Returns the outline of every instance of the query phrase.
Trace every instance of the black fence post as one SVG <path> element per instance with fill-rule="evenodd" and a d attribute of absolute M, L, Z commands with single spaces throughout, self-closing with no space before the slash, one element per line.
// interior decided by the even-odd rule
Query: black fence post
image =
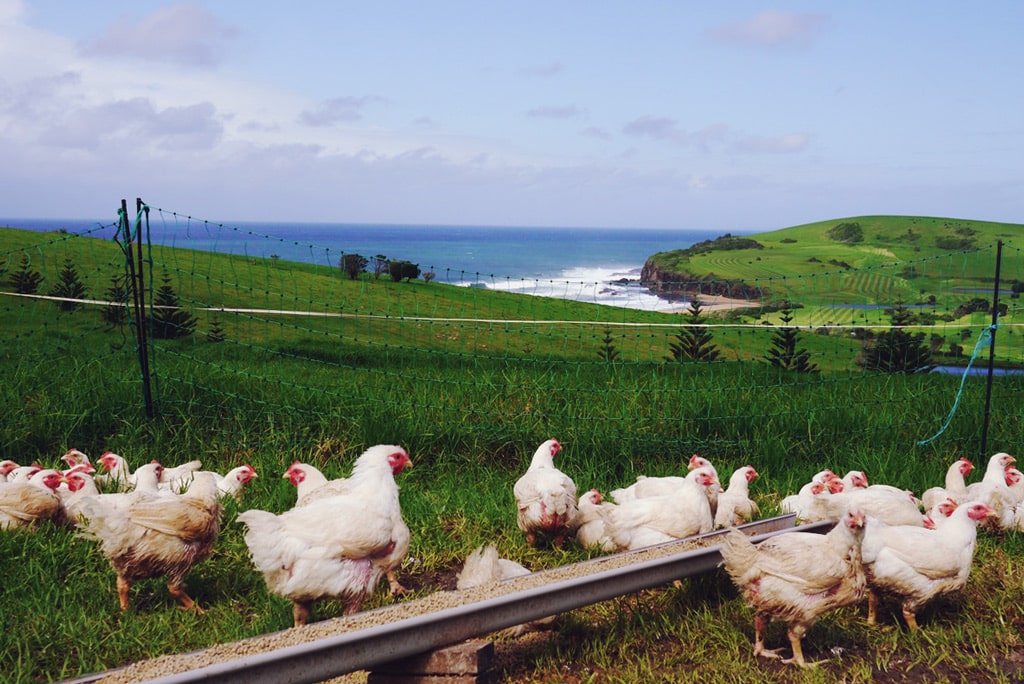
<path fill-rule="evenodd" d="M 141 227 L 137 218 L 134 225 L 139 229 L 133 237 L 133 224 L 128 214 L 126 199 L 121 199 L 121 217 L 124 241 L 123 246 L 128 274 L 127 285 L 131 293 L 132 319 L 135 330 L 137 353 L 142 383 L 144 406 L 147 418 L 153 418 L 155 414 L 152 397 L 149 367 L 149 356 L 147 328 L 148 324 L 145 312 L 145 284 L 142 268 L 143 264 L 141 248 Z M 138 242 L 138 267 L 136 267 L 136 258 L 133 252 L 133 238 Z"/>
<path fill-rule="evenodd" d="M 148 321 L 145 302 L 146 285 L 143 254 L 141 216 L 145 212 L 147 227 L 148 221 L 149 206 L 145 206 L 141 198 L 137 198 L 137 212 L 136 216 L 137 228 L 136 238 L 138 291 L 140 295 L 138 299 L 140 327 L 139 325 L 139 335 L 140 358 L 143 387 L 143 394 L 147 419 L 155 417 L 155 411 L 151 381 L 151 372 L 149 360 Z"/>
<path fill-rule="evenodd" d="M 1001 273 L 1001 257 L 1003 243 L 1000 239 L 997 243 L 997 247 L 991 318 L 989 358 L 985 403 L 981 443 L 981 457 L 986 459 L 988 455 L 987 438 L 990 419 L 990 410 L 994 371 L 996 330 L 998 326 L 1000 281 Z"/>

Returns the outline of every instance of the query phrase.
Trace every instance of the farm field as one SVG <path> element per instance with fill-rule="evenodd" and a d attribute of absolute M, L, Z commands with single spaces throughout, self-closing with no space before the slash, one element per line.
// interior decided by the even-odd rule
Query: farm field
<path fill-rule="evenodd" d="M 402 444 L 416 465 L 397 480 L 413 544 L 400 576 L 415 598 L 451 585 L 467 554 L 484 542 L 531 569 L 555 567 L 594 556 L 580 547 L 529 546 L 516 526 L 512 487 L 539 442 L 555 436 L 565 445 L 558 464 L 584 490 L 610 491 L 643 475 L 679 474 L 694 451 L 709 457 L 722 474 L 749 463 L 761 473 L 750 489 L 764 516 L 778 513 L 780 501 L 822 468 L 864 470 L 871 480 L 918 491 L 941 483 L 948 463 L 967 455 L 981 471 L 992 452 L 1021 453 L 1021 376 L 997 376 L 991 385 L 928 373 L 892 374 L 865 371 L 853 362 L 863 343 L 849 334 L 817 334 L 809 327 L 833 324 L 885 328 L 889 317 L 876 308 L 825 311 L 828 300 L 890 305 L 892 293 L 906 293 L 909 302 L 934 294 L 936 314 L 954 309 L 967 295 L 959 289 L 982 284 L 989 253 L 924 254 L 901 242 L 834 253 L 851 267 L 835 275 L 808 270 L 809 281 L 794 281 L 796 324 L 821 373 L 782 372 L 763 361 L 780 311 L 758 306 L 708 318 L 721 355 L 714 363 L 670 363 L 665 360 L 681 317 L 423 282 L 345 279 L 336 269 L 155 247 L 149 261 L 156 290 L 167 273 L 180 304 L 197 318 L 193 335 L 151 341 L 154 416 L 147 416 L 132 325 L 110 325 L 100 317 L 102 302 L 60 312 L 51 300 L 13 296 L 6 277 L 27 252 L 51 284 L 71 259 L 92 297 L 100 299 L 126 266 L 116 243 L 0 228 L 0 374 L 0 457 L 52 466 L 72 446 L 96 457 L 110 449 L 139 465 L 155 457 L 170 466 L 194 458 L 220 472 L 250 462 L 260 475 L 247 486 L 241 504 L 228 503 L 213 556 L 190 572 L 185 584 L 207 613 L 182 613 L 159 580 L 139 582 L 127 613 L 119 610 L 113 572 L 91 542 L 58 525 L 0 533 L 5 608 L 0 614 L 0 669 L 11 682 L 57 681 L 170 652 L 182 652 L 290 627 L 291 603 L 269 594 L 250 562 L 236 515 L 249 507 L 280 512 L 293 505 L 295 490 L 281 475 L 294 460 L 315 464 L 331 477 L 346 476 L 357 454 L 376 443 Z M 806 672 L 752 656 L 752 615 L 722 572 L 574 611 L 557 630 L 516 643 L 503 682 L 785 681 L 1019 681 L 1024 669 L 1023 534 L 982 534 L 968 589 L 934 602 L 919 615 L 923 629 L 911 634 L 889 605 L 879 627 L 865 625 L 866 605 L 828 614 L 807 633 L 804 652 L 822 665 Z M 1000 366 L 1024 362 L 1019 301 L 1008 296 L 995 350 Z M 989 321 L 982 311 L 921 328 L 970 349 Z M 1021 279 L 1015 233 L 998 225 L 985 235 L 972 223 L 979 244 L 994 236 L 1007 241 L 1005 283 Z M 964 276 L 904 284 L 900 273 L 920 258 Z M 754 236 L 771 250 L 802 244 L 827 225 Z M 771 268 L 750 276 L 735 253 L 708 267 L 720 278 L 775 279 Z M 315 620 L 340 614 L 340 604 L 326 600 L 315 607 Z M 860 219 L 866 239 L 893 225 Z M 367 607 L 391 603 L 382 584 Z M 768 645 L 783 645 L 784 631 L 775 624 Z M 925 218 L 911 232 L 926 235 Z M 619 356 L 599 355 L 608 343 Z"/>

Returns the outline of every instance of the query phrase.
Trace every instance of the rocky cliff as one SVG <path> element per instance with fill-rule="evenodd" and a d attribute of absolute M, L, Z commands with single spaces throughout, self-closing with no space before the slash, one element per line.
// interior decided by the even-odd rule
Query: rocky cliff
<path fill-rule="evenodd" d="M 649 258 L 642 268 L 640 282 L 654 294 L 667 300 L 683 301 L 692 299 L 694 295 L 720 296 L 737 299 L 753 300 L 765 298 L 768 293 L 763 288 L 752 286 L 738 280 L 717 280 L 712 272 L 700 276 L 689 273 L 664 270 Z"/>

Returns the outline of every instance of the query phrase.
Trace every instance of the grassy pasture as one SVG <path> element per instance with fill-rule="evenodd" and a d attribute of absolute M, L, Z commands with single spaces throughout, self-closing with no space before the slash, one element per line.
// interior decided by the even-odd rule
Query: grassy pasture
<path fill-rule="evenodd" d="M 665 364 L 666 342 L 678 317 L 431 283 L 345 278 L 334 268 L 154 247 L 154 272 L 169 271 L 182 300 L 201 320 L 193 337 L 155 342 L 160 416 L 146 420 L 139 399 L 139 374 L 130 332 L 105 327 L 92 307 L 58 315 L 52 303 L 0 295 L 0 457 L 52 465 L 72 445 L 96 456 L 110 448 L 137 464 L 156 457 L 171 465 L 195 457 L 218 471 L 249 461 L 261 475 L 247 491 L 242 506 L 284 511 L 295 495 L 281 475 L 294 459 L 314 463 L 332 477 L 343 476 L 362 448 L 379 442 L 404 444 L 417 465 L 401 477 L 403 511 L 413 533 L 412 552 L 401 578 L 420 597 L 447 584 L 477 544 L 493 541 L 503 555 L 538 570 L 588 558 L 587 550 L 528 547 L 515 525 L 511 489 L 537 444 L 553 435 L 566 445 L 559 464 L 583 488 L 613 489 L 641 475 L 677 474 L 692 451 L 702 451 L 725 473 L 749 462 L 762 474 L 751 488 L 765 515 L 777 513 L 779 500 L 821 467 L 865 469 L 871 479 L 920 491 L 939 482 L 949 462 L 965 454 L 975 460 L 986 388 L 967 382 L 957 418 L 941 441 L 923 447 L 915 442 L 937 431 L 958 389 L 959 377 L 868 375 L 850 366 L 859 343 L 836 334 L 803 336 L 826 372 L 812 379 L 779 372 L 758 361 L 767 344 L 754 328 L 715 321 L 724 361 L 712 364 Z M 941 600 L 921 613 L 923 631 L 911 635 L 892 618 L 874 630 L 864 625 L 865 606 L 829 615 L 811 630 L 804 645 L 809 658 L 828 660 L 815 672 L 801 672 L 751 657 L 751 617 L 724 575 L 713 574 L 574 612 L 556 634 L 522 645 L 524 660 L 504 677 L 514 682 L 783 681 L 1018 681 L 1024 656 L 1022 534 L 983 536 L 971 582 L 964 593 Z M 4 608 L 0 613 L 0 672 L 11 682 L 53 681 L 168 652 L 181 652 L 290 626 L 289 603 L 270 595 L 251 566 L 231 504 L 213 558 L 196 567 L 186 582 L 207 615 L 181 614 L 158 580 L 138 584 L 128 613 L 118 611 L 113 573 L 92 544 L 59 527 L 0 534 Z M 116 245 L 105 241 L 0 229 L 0 287 L 25 250 L 52 285 L 65 258 L 73 258 L 92 295 L 98 296 L 124 268 Z M 1021 377 L 997 377 L 988 451 L 1021 452 Z M 888 270 L 814 277 L 811 293 L 863 303 L 866 293 L 885 291 Z M 878 312 L 807 306 L 798 315 L 849 316 L 851 325 L 885 320 Z M 203 306 L 354 314 L 344 318 L 203 311 Z M 594 353 L 607 323 L 624 357 L 608 365 Z M 1000 337 L 1001 359 L 1021 360 L 1020 334 Z M 212 344 L 204 339 L 214 317 L 223 324 L 228 342 Z M 983 314 L 942 325 L 949 337 L 966 325 L 986 325 Z M 340 606 L 328 601 L 315 608 L 318 619 L 338 614 Z M 785 640 L 777 625 L 769 635 L 773 646 Z M 368 607 L 391 601 L 381 590 Z M 776 318 L 743 315 L 746 324 Z M 830 288 L 855 282 L 853 293 Z"/>

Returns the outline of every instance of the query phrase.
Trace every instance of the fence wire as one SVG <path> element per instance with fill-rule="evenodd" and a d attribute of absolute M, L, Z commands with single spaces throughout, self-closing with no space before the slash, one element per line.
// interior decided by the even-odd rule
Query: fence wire
<path fill-rule="evenodd" d="M 1020 249 L 1002 249 L 998 325 L 992 321 L 996 244 L 895 263 L 882 251 L 866 266 L 822 263 L 812 275 L 758 277 L 755 263 L 741 293 L 726 282 L 671 283 L 702 303 L 699 314 L 684 300 L 672 314 L 579 301 L 602 285 L 545 281 L 536 291 L 562 291 L 564 298 L 533 296 L 529 282 L 472 273 L 478 286 L 466 287 L 467 272 L 430 264 L 431 280 L 393 281 L 385 271 L 349 278 L 341 267 L 345 252 L 146 207 L 145 215 L 127 217 L 131 235 L 115 222 L 82 234 L 4 233 L 8 244 L 0 245 L 0 354 L 6 373 L 1 431 L 5 451 L 30 450 L 73 435 L 48 435 L 43 427 L 50 414 L 79 416 L 68 433 L 104 424 L 112 414 L 135 424 L 144 424 L 141 384 L 149 381 L 159 418 L 183 424 L 197 417 L 217 420 L 225 432 L 240 435 L 251 429 L 400 432 L 404 439 L 459 441 L 471 433 L 493 442 L 533 440 L 543 432 L 594 442 L 619 442 L 622 453 L 716 451 L 825 454 L 837 444 L 860 443 L 867 449 L 880 432 L 896 432 L 914 449 L 978 452 L 990 443 L 1019 443 L 1024 347 L 1020 301 L 1010 285 L 1024 281 Z M 128 291 L 124 241 L 142 236 L 149 371 L 141 373 Z M 871 369 L 871 348 L 898 330 L 911 337 L 941 373 L 889 373 Z M 793 343 L 782 354 L 803 353 L 803 368 L 769 362 L 784 332 Z M 13 282 L 26 268 L 42 276 L 37 293 L 17 293 Z M 698 332 L 710 359 L 676 358 L 674 347 L 693 343 Z M 71 266 L 85 295 L 62 297 L 59 287 Z M 988 388 L 982 375 L 992 349 L 1000 371 Z M 152 334 L 160 320 L 169 321 L 171 334 Z M 894 309 L 907 317 L 894 323 Z"/>

